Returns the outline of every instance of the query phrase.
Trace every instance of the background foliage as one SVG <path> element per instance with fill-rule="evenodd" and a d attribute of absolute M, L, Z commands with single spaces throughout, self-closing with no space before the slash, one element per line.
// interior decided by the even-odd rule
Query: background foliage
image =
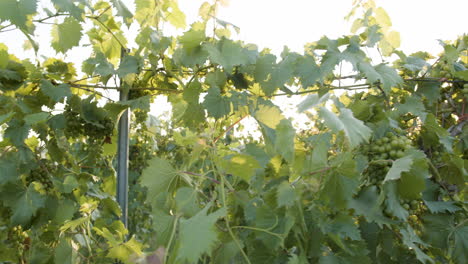
<path fill-rule="evenodd" d="M 392 30 L 388 14 L 371 1 L 358 1 L 350 13 L 353 34 L 336 39 L 323 38 L 307 44 L 303 55 L 284 49 L 280 57 L 229 37 L 238 27 L 215 17 L 220 1 L 202 4 L 198 21 L 188 26 L 175 0 L 154 1 L 137 0 L 134 14 L 119 0 L 103 1 L 78 1 L 52 0 L 51 7 L 39 8 L 36 0 L 5 0 L 0 2 L 0 32 L 19 30 L 29 38 L 27 45 L 37 51 L 39 45 L 34 34 L 37 24 L 52 22 L 50 46 L 63 55 L 73 47 L 91 45 L 94 51 L 77 70 L 74 63 L 54 58 L 18 59 L 0 44 L 0 123 L 2 130 L 0 169 L 0 263 L 113 263 L 116 259 L 127 263 L 467 263 L 468 241 L 466 193 L 468 129 L 465 109 L 468 90 L 468 36 L 441 42 L 445 52 L 435 56 L 422 51 L 409 55 L 399 49 L 399 34 Z M 116 123 L 124 109 L 132 109 L 130 160 L 130 204 L 128 229 L 118 220 L 121 212 L 115 198 Z M 298 98 L 297 112 L 307 114 L 310 120 L 302 129 L 293 125 L 273 99 L 282 96 Z M 156 95 L 165 95 L 173 107 L 169 119 L 159 120 L 147 113 Z M 135 40 L 137 47 L 126 52 L 128 40 L 121 28 L 132 26 L 139 27 Z M 129 92 L 130 101 L 112 101 L 103 91 L 121 89 Z M 252 136 L 242 122 L 246 118 L 254 118 L 262 137 Z M 167 36 L 163 32 L 164 24 L 183 30 L 180 35 Z M 369 56 L 369 50 L 378 51 L 381 63 Z M 349 67 L 351 74 L 342 74 L 342 67 Z"/>

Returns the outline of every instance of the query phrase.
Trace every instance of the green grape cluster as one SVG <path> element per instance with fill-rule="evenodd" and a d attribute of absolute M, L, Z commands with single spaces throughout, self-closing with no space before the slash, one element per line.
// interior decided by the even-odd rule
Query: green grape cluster
<path fill-rule="evenodd" d="M 141 173 L 143 169 L 147 167 L 148 160 L 152 158 L 153 154 L 150 150 L 150 145 L 138 140 L 135 144 L 131 144 L 129 148 L 129 169 L 135 171 L 139 173 Z"/>
<path fill-rule="evenodd" d="M 392 132 L 388 132 L 385 136 L 379 139 L 373 141 L 368 145 L 364 147 L 364 152 L 367 154 L 370 161 L 370 164 L 366 171 L 370 183 L 375 185 L 382 181 L 390 168 L 392 164 L 392 160 L 395 160 L 401 158 L 405 155 L 405 151 L 412 147 L 412 141 L 404 135 L 399 135 Z M 402 133 L 400 130 L 398 132 Z"/>
<path fill-rule="evenodd" d="M 404 209 L 405 209 L 409 212 L 409 216 L 408 218 L 410 223 L 414 225 L 418 225 L 419 223 L 419 217 L 427 211 L 427 207 L 426 206 L 422 200 L 416 200 L 400 199 L 400 203 Z"/>
<path fill-rule="evenodd" d="M 83 123 L 85 122 L 80 116 L 78 112 L 74 111 L 70 106 L 71 105 L 66 105 L 65 108 L 64 115 L 66 122 L 65 133 L 68 137 L 72 137 L 73 138 L 78 137 L 82 135 L 84 131 Z"/>
<path fill-rule="evenodd" d="M 38 167 L 30 171 L 30 172 L 26 177 L 26 184 L 28 185 L 32 183 L 33 182 L 38 182 L 42 184 L 44 186 L 45 190 L 50 190 L 53 188 L 53 184 L 50 175 L 54 170 L 54 167 L 49 161 L 45 160 L 41 160 Z"/>
<path fill-rule="evenodd" d="M 463 86 L 462 92 L 465 98 L 468 98 L 468 83 L 464 83 Z"/>
<path fill-rule="evenodd" d="M 452 77 L 451 72 L 451 67 L 448 63 L 444 61 L 438 66 L 440 66 L 439 71 L 439 77 L 449 79 Z"/>
<path fill-rule="evenodd" d="M 9 242 L 13 245 L 13 247 L 17 249 L 19 255 L 23 254 L 22 253 L 26 248 L 26 243 L 25 243 L 28 238 L 27 232 L 24 231 L 21 225 L 19 225 L 11 228 L 9 232 L 8 238 Z"/>
<path fill-rule="evenodd" d="M 438 166 L 439 165 L 443 164 L 442 155 L 443 154 L 439 151 L 435 150 L 436 151 L 432 151 L 431 155 L 431 159 L 434 165 Z"/>
<path fill-rule="evenodd" d="M 107 117 L 103 119 L 99 120 L 97 124 L 88 122 L 81 117 L 79 113 L 75 111 L 68 105 L 65 108 L 64 115 L 66 122 L 65 134 L 69 137 L 74 138 L 79 137 L 82 135 L 86 135 L 93 140 L 97 140 L 112 136 L 114 127 L 114 123 L 111 119 Z"/>
<path fill-rule="evenodd" d="M 93 123 L 85 123 L 84 126 L 84 131 L 85 131 L 87 136 L 88 136 L 92 139 L 96 140 L 112 136 L 114 127 L 114 125 L 113 121 L 109 118 L 105 118 L 105 119 L 100 120 L 98 125 L 97 125 Z"/>
<path fill-rule="evenodd" d="M 133 113 L 135 118 L 135 123 L 144 126 L 145 123 L 148 118 L 148 112 L 140 109 L 136 109 Z"/>

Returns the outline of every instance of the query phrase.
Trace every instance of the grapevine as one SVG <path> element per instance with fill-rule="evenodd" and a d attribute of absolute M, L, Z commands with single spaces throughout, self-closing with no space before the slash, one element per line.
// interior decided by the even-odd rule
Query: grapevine
<path fill-rule="evenodd" d="M 126 8 L 124 1 L 55 1 L 46 8 L 34 1 L 9 1 L 0 2 L 0 35 L 6 36 L 14 32 L 25 35 L 26 45 L 35 51 L 35 58 L 19 59 L 12 48 L 0 43 L 0 243 L 0 263 L 162 263 L 166 264 L 251 263 L 468 263 L 466 187 L 468 164 L 468 37 L 463 35 L 454 40 L 440 41 L 442 53 L 433 55 L 423 51 L 409 54 L 399 48 L 399 34 L 392 29 L 389 15 L 372 0 L 356 1 L 349 17 L 352 21 L 352 32 L 336 39 L 325 37 L 305 45 L 303 53 L 285 48 L 280 54 L 231 38 L 239 28 L 217 16 L 222 0 L 203 4 L 194 23 L 187 23 L 176 1 L 138 1 L 134 8 Z M 116 196 L 122 164 L 128 166 L 128 217 Z M 123 154 L 118 121 L 130 112 L 128 161 L 118 158 L 118 151 Z M 59 56 L 46 56 L 38 32 L 50 30 L 50 46 Z M 154 112 L 160 99 L 170 105 L 171 110 L 158 115 Z M 176 28 L 175 33 L 167 36 L 167 24 Z M 69 55 L 76 51 L 81 55 L 75 62 Z M 138 29 L 136 34 L 126 34 L 126 29 Z"/>

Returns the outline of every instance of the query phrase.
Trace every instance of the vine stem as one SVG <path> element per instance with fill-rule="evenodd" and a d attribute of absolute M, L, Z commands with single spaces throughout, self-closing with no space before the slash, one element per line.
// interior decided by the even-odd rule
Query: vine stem
<path fill-rule="evenodd" d="M 167 259 L 169 255 L 169 250 L 171 246 L 173 239 L 174 239 L 177 228 L 177 224 L 180 217 L 179 215 L 176 215 L 170 237 L 169 241 L 167 245 L 166 254 L 164 255 L 164 259 L 163 263 L 167 263 Z"/>
<path fill-rule="evenodd" d="M 249 115 L 246 115 L 242 117 L 238 120 L 232 124 L 220 135 L 218 137 L 214 139 L 213 143 L 215 143 L 224 135 L 231 130 L 231 129 L 245 118 Z"/>
<path fill-rule="evenodd" d="M 247 264 L 251 264 L 249 257 L 247 255 L 243 249 L 242 246 L 239 241 L 234 234 L 230 225 L 229 220 L 227 216 L 227 209 L 226 211 L 226 215 L 224 216 L 226 225 L 226 227 L 231 237 L 240 251 Z M 223 205 L 226 209 L 226 200 L 225 183 L 226 181 L 224 175 L 221 174 L 216 167 L 215 164 L 212 164 L 213 168 L 213 170 L 216 174 L 220 176 L 220 185 L 221 197 Z M 213 150 L 208 153 L 212 156 L 212 160 L 216 161 L 217 159 L 217 155 L 213 152 L 216 150 L 216 146 L 213 146 Z"/>
<path fill-rule="evenodd" d="M 77 88 L 95 88 L 104 89 L 115 90 L 119 90 L 122 88 L 115 86 L 110 86 L 94 85 L 82 84 L 70 83 L 66 83 L 68 84 L 72 87 Z M 133 88 L 129 88 L 129 90 L 151 90 L 168 92 L 177 93 L 181 93 L 182 91 L 169 89 L 150 87 L 131 87 Z"/>
<path fill-rule="evenodd" d="M 180 171 L 180 173 L 191 175 L 195 176 L 200 177 L 206 178 L 217 184 L 221 184 L 220 183 L 218 180 L 208 177 L 208 176 L 196 173 L 187 171 Z"/>
<path fill-rule="evenodd" d="M 227 217 L 227 209 L 225 218 L 226 222 L 226 226 L 231 237 L 236 244 L 239 249 L 245 260 L 248 264 L 251 264 L 250 260 L 246 253 L 244 251 L 240 243 L 236 237 L 235 236 L 229 223 L 229 221 Z M 223 202 L 224 207 L 226 207 L 226 203 L 225 184 L 225 180 L 224 175 L 220 175 L 219 173 L 221 180 L 221 195 Z"/>
<path fill-rule="evenodd" d="M 269 231 L 270 230 L 255 227 L 247 226 L 234 226 L 230 228 L 234 229 L 239 228 L 248 229 L 252 230 L 266 233 L 276 237 L 282 241 L 283 241 L 283 238 L 280 234 Z"/>
<path fill-rule="evenodd" d="M 110 28 L 101 21 L 99 20 L 100 16 L 85 16 L 88 18 L 96 20 L 99 24 L 107 30 L 118 43 L 121 47 L 122 48 L 126 49 L 125 45 L 124 45 L 118 37 L 114 34 Z"/>
<path fill-rule="evenodd" d="M 84 237 L 85 242 L 87 246 L 88 252 L 89 250 L 89 255 L 92 255 L 92 251 L 90 243 L 86 234 L 86 232 L 87 232 L 85 228 L 82 228 L 82 232 Z M 89 258 L 87 258 L 87 262 L 89 263 Z"/>

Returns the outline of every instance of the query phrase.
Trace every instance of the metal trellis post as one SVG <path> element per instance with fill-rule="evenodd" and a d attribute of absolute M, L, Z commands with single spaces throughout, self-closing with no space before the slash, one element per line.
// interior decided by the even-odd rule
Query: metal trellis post
<path fill-rule="evenodd" d="M 128 204 L 128 179 L 129 137 L 129 118 L 130 110 L 127 108 L 121 116 L 119 121 L 118 130 L 118 151 L 117 174 L 117 201 L 121 207 L 122 213 L 121 220 L 127 228 Z M 123 81 L 121 79 L 120 101 L 124 101 L 128 100 L 128 90 L 122 88 Z M 121 56 L 122 60 L 126 51 L 126 50 L 122 47 Z"/>

